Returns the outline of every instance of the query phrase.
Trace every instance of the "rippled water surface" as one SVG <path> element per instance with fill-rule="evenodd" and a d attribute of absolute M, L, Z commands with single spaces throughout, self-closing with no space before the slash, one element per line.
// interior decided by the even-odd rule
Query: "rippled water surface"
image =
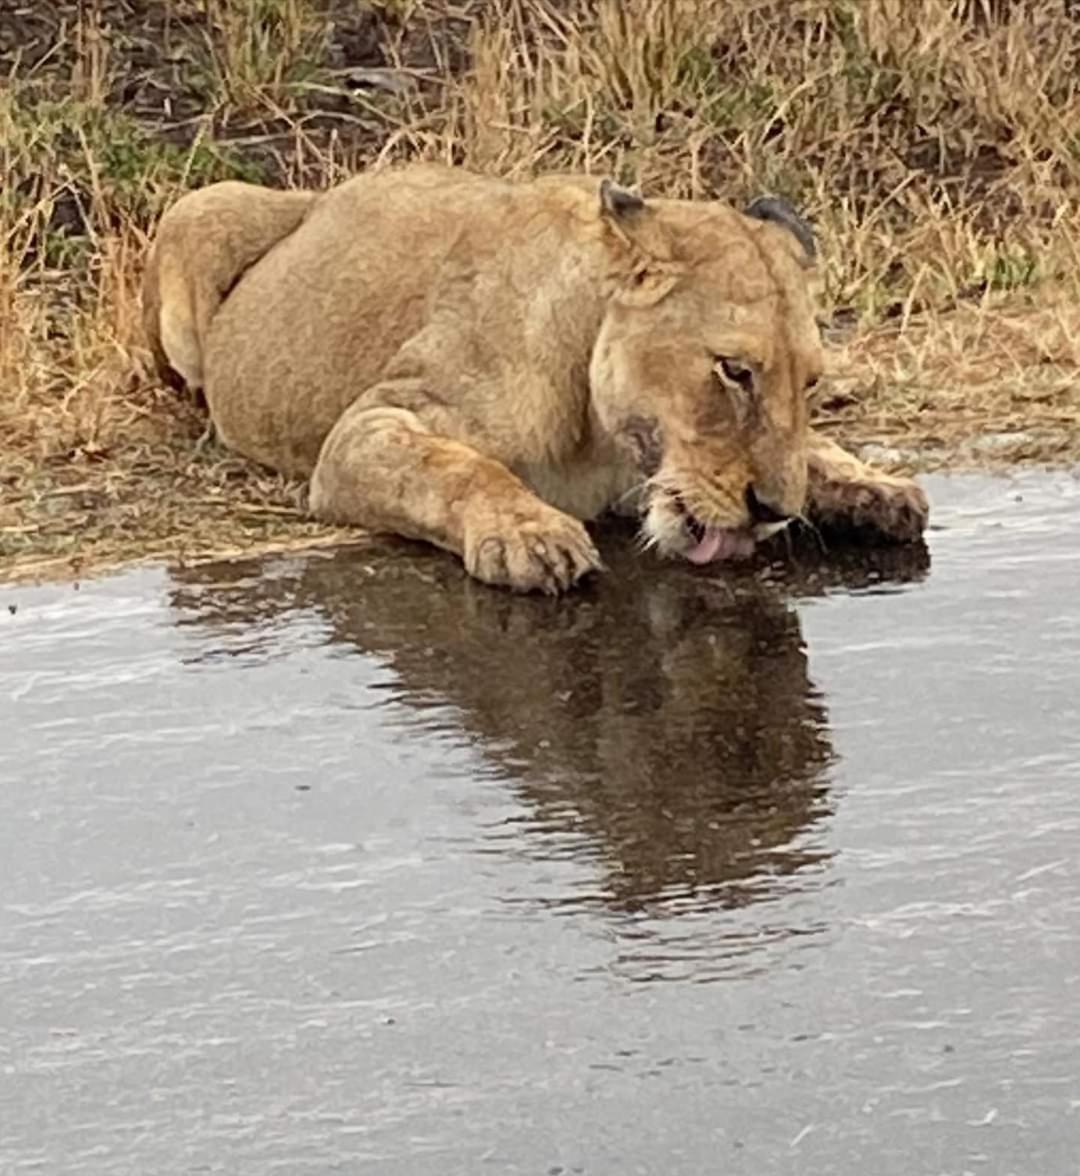
<path fill-rule="evenodd" d="M 609 538 L 610 575 L 566 601 L 519 599 L 466 582 L 451 559 L 402 544 L 180 570 L 145 569 L 73 586 L 0 590 L 0 1173 L 7 1174 L 512 1174 L 825 1176 L 1077 1176 L 1080 1159 L 1080 482 L 1032 475 L 1015 480 L 928 479 L 937 512 L 928 552 L 796 563 L 770 575 L 659 567 Z"/>

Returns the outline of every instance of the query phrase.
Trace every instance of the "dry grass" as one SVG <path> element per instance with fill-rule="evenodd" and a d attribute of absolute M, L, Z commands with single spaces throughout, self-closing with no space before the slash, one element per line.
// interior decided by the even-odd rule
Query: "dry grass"
<path fill-rule="evenodd" d="M 136 288 L 145 240 L 163 206 L 185 188 L 232 176 L 279 184 L 329 185 L 353 170 L 422 155 L 513 175 L 570 168 L 615 175 L 657 193 L 742 199 L 766 189 L 788 195 L 817 222 L 825 260 L 825 305 L 836 347 L 834 377 L 819 395 L 818 419 L 841 438 L 903 468 L 1078 459 L 1080 434 L 1080 17 L 1062 0 L 458 0 L 160 0 L 61 0 L 0 17 L 0 268 L 0 579 L 55 574 L 146 555 L 191 558 L 210 551 L 331 540 L 333 533 L 303 518 L 301 490 L 198 441 L 204 423 L 197 409 L 152 378 L 140 333 Z"/>

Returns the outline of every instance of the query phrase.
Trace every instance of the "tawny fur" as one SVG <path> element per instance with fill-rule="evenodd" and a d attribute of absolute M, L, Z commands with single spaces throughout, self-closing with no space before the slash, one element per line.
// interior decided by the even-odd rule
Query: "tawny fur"
<path fill-rule="evenodd" d="M 144 278 L 143 311 L 144 327 L 158 366 L 166 376 L 175 373 L 183 384 L 200 391 L 204 383 L 203 360 L 210 323 L 235 281 L 280 240 L 295 230 L 315 199 L 315 193 L 273 190 L 238 182 L 224 182 L 207 187 L 174 204 L 162 217 L 148 256 Z"/>
<path fill-rule="evenodd" d="M 562 590 L 600 563 L 582 521 L 627 503 L 644 515 L 646 534 L 667 554 L 693 546 L 685 521 L 753 534 L 747 491 L 781 517 L 813 512 L 815 487 L 835 513 L 848 493 L 891 538 L 912 538 L 925 526 L 926 500 L 912 483 L 880 476 L 808 430 L 805 393 L 824 362 L 800 244 L 783 227 L 744 216 L 722 203 L 638 199 L 586 177 L 552 177 L 516 184 L 430 164 L 356 176 L 328 193 L 280 193 L 241 184 L 217 184 L 181 198 L 164 217 L 153 245 L 144 288 L 147 333 L 160 366 L 203 391 L 220 439 L 258 462 L 310 480 L 310 505 L 316 516 L 422 539 L 457 553 L 478 579 L 519 589 Z M 753 387 L 736 387 L 718 375 L 721 356 L 753 369 Z"/>

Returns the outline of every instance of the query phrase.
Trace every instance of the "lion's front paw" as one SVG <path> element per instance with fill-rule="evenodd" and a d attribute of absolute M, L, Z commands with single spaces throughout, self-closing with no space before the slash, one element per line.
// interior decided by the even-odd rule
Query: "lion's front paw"
<path fill-rule="evenodd" d="M 538 502 L 526 508 L 512 509 L 495 508 L 467 525 L 464 558 L 465 565 L 470 574 L 485 582 L 523 592 L 536 591 L 554 594 L 569 588 L 587 573 L 602 568 L 600 558 L 585 528 L 578 520 Z"/>
<path fill-rule="evenodd" d="M 910 479 L 875 473 L 848 480 L 811 480 L 808 514 L 812 522 L 823 530 L 869 542 L 915 542 L 922 536 L 928 522 L 929 504 L 925 493 L 917 483 Z"/>

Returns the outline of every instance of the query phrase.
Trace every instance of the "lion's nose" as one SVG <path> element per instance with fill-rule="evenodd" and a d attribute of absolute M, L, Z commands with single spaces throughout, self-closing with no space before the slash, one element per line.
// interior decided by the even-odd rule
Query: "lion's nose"
<path fill-rule="evenodd" d="M 778 509 L 768 502 L 760 498 L 751 484 L 746 486 L 745 495 L 745 502 L 752 522 L 756 524 L 783 523 L 788 521 L 791 516 L 786 512 Z"/>

